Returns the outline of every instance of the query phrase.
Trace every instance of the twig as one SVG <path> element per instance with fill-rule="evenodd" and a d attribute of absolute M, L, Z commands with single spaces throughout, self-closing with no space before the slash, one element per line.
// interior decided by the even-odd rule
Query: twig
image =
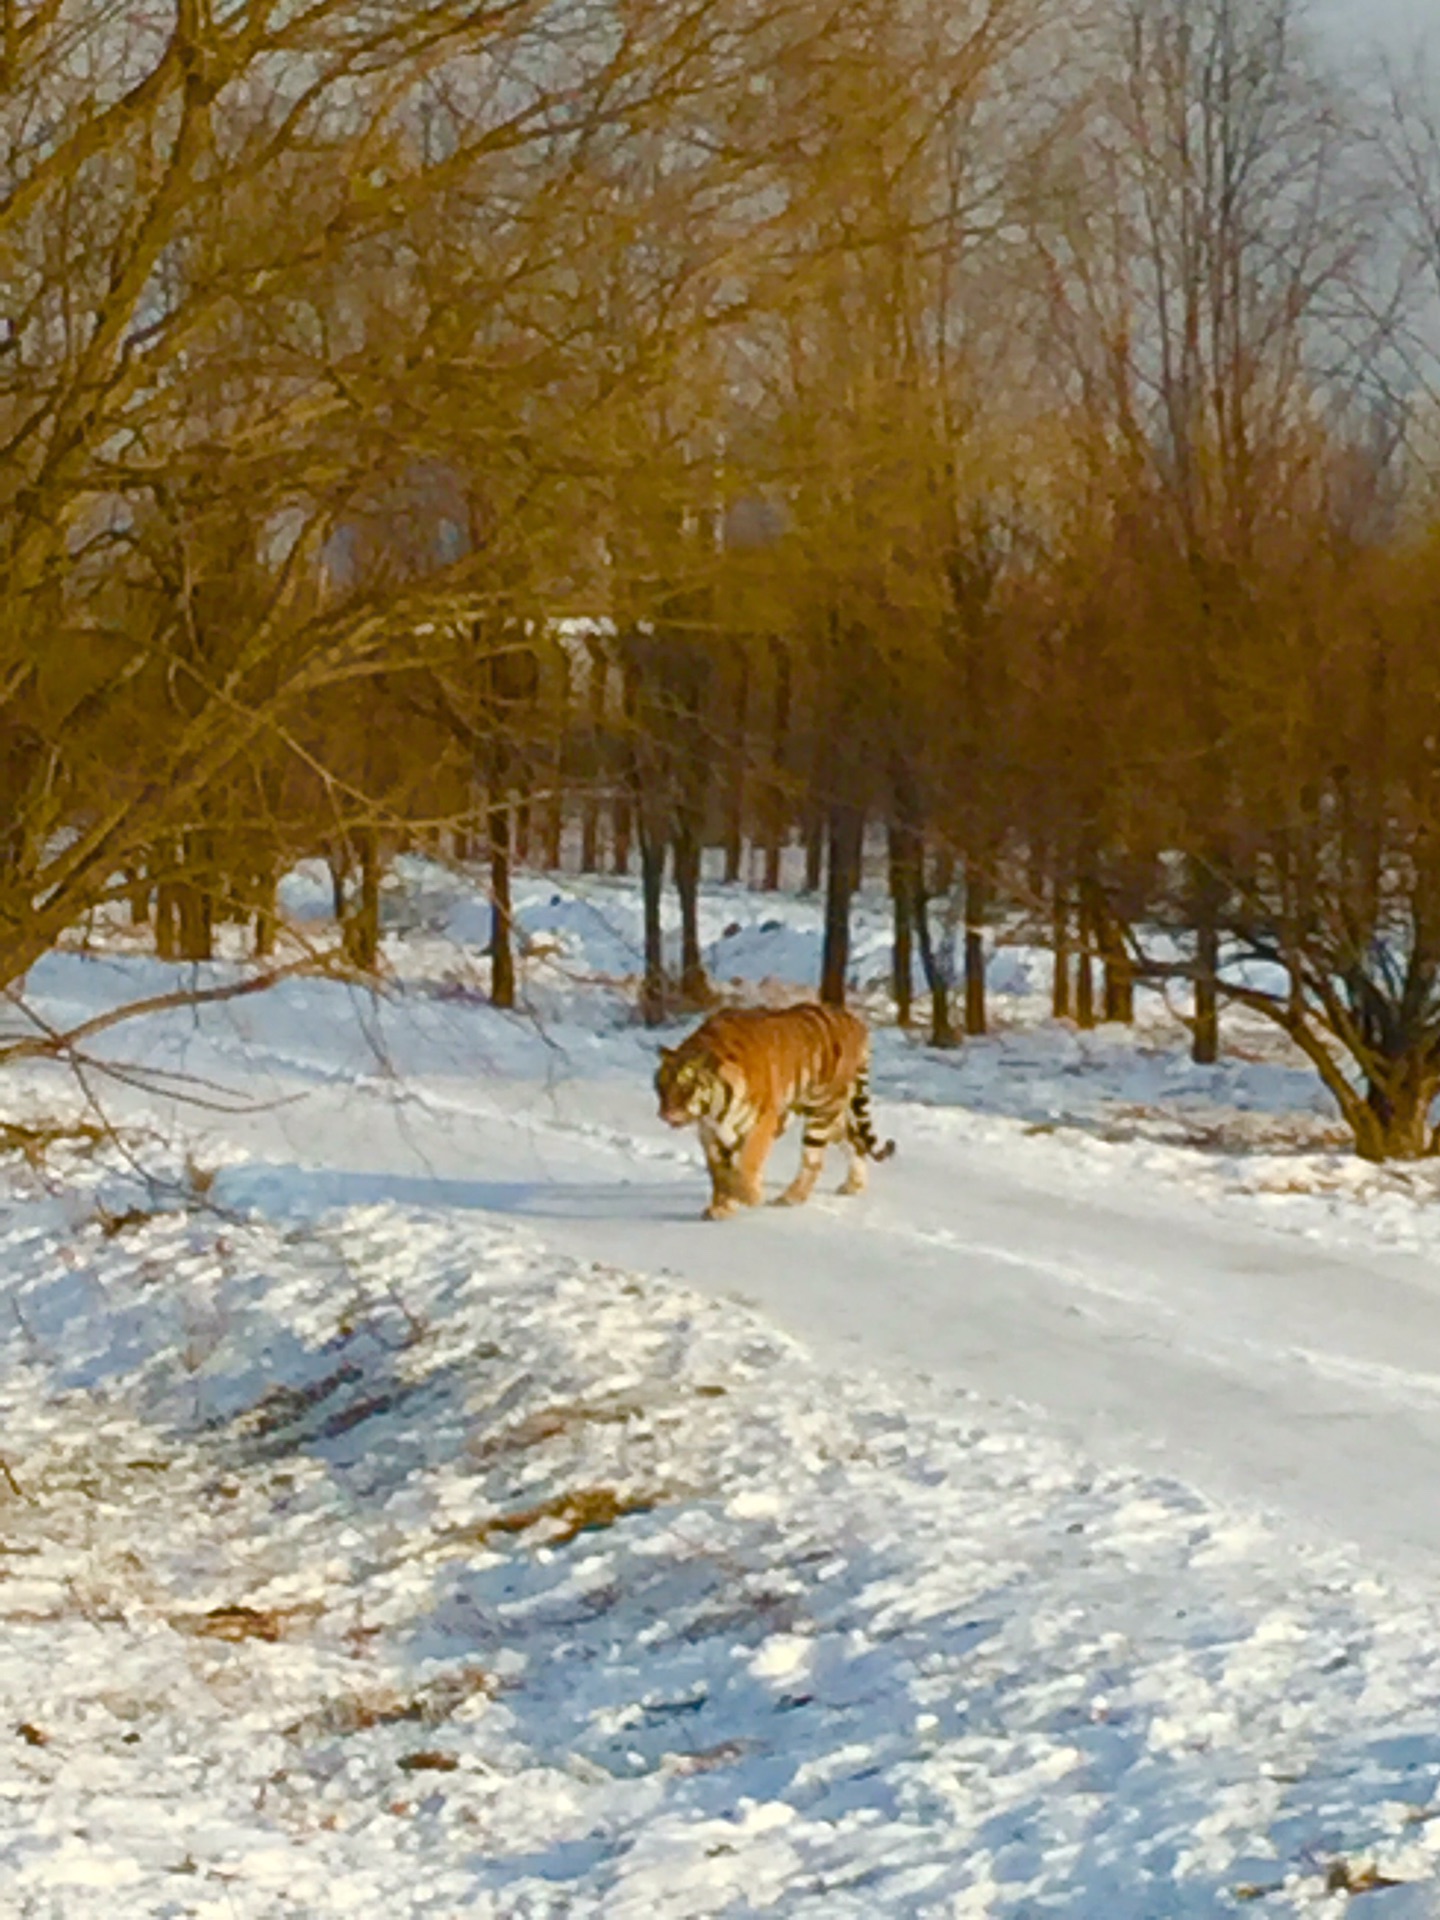
<path fill-rule="evenodd" d="M 33 1498 L 27 1494 L 21 1486 L 8 1462 L 4 1457 L 0 1455 L 0 1475 L 8 1486 L 15 1497 L 29 1504 L 34 1504 Z"/>
<path fill-rule="evenodd" d="M 67 1030 L 59 1030 L 41 1017 L 30 1004 L 12 991 L 8 997 L 41 1032 L 33 1038 L 15 1040 L 0 1048 L 0 1067 L 21 1059 L 52 1058 L 74 1052 L 81 1042 L 124 1022 L 151 1014 L 219 1003 L 263 992 L 284 980 L 301 974 L 334 976 L 343 959 L 338 951 L 306 958 L 250 977 L 215 986 L 175 989 L 109 1009 Z"/>

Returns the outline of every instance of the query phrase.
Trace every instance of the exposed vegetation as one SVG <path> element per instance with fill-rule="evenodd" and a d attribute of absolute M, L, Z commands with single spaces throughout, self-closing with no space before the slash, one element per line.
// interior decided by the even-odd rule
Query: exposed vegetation
<path fill-rule="evenodd" d="M 772 887 L 790 843 L 828 899 L 824 994 L 843 997 L 848 913 L 867 825 L 889 831 L 900 1019 L 919 958 L 937 1044 L 985 1028 L 984 927 L 1018 905 L 1051 929 L 1058 1015 L 1128 1019 L 1136 978 L 1179 972 L 1192 984 L 1195 1057 L 1214 1059 L 1227 995 L 1278 1021 L 1321 1073 L 1363 1155 L 1429 1154 L 1440 1071 L 1440 516 L 1433 480 L 1440 215 L 1440 107 L 1421 85 L 1362 95 L 1328 67 L 1287 0 L 974 0 L 637 1 L 624 5 L 313 4 L 63 1 L 5 12 L 0 646 L 0 984 L 11 986 L 89 912 L 123 898 L 163 958 L 206 959 L 219 921 L 242 922 L 276 974 L 276 876 L 300 853 L 329 858 L 342 937 L 331 964 L 375 968 L 384 863 L 415 836 L 491 862 L 493 998 L 513 1003 L 512 863 L 639 865 L 649 906 L 644 1012 L 707 999 L 696 912 L 702 846 Z M 667 859 L 683 910 L 680 975 L 667 979 L 659 925 Z M 940 917 L 954 914 L 964 968 L 952 982 Z M 75 1038 L 37 1030 L 10 1051 L 51 1051 Z"/>

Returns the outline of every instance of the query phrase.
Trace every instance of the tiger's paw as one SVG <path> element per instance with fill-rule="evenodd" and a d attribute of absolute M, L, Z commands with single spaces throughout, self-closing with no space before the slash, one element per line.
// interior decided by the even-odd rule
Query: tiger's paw
<path fill-rule="evenodd" d="M 703 1217 L 710 1220 L 724 1220 L 739 1211 L 740 1203 L 737 1199 L 728 1198 L 713 1200 L 704 1211 Z"/>
<path fill-rule="evenodd" d="M 808 1197 L 808 1192 L 791 1187 L 786 1189 L 776 1197 L 772 1204 L 776 1206 L 791 1207 L 804 1204 Z"/>

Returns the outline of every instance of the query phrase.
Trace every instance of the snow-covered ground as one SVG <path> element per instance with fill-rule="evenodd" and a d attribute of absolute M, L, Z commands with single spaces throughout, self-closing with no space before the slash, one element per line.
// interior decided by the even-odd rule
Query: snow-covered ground
<path fill-rule="evenodd" d="M 877 1118 L 901 1145 L 865 1197 L 706 1225 L 697 1148 L 659 1126 L 649 1085 L 654 1040 L 630 1019 L 639 904 L 625 882 L 524 880 L 526 1016 L 484 1005 L 484 913 L 467 887 L 411 861 L 392 892 L 384 992 L 295 979 L 266 996 L 113 1030 L 103 1048 L 124 1076 L 87 1078 L 118 1134 L 8 1158 L 0 1206 L 0 1912 L 58 1920 L 144 1916 L 1041 1916 L 1156 1920 L 1237 1912 L 1427 1918 L 1440 1912 L 1440 1232 L 1433 1170 L 1360 1168 L 1310 1076 L 1263 1031 L 1234 1026 L 1223 1065 L 1195 1070 L 1164 1007 L 1147 1001 L 1135 1031 L 1081 1035 L 1048 1021 L 1045 957 L 1020 945 L 993 956 L 995 1034 L 946 1056 L 882 1026 L 877 1035 Z M 816 904 L 712 887 L 705 924 L 715 978 L 739 994 L 783 999 L 816 976 Z M 72 1018 L 175 979 L 116 932 L 37 968 L 29 990 L 51 1018 Z M 95 1118 L 57 1069 L 12 1072 L 9 1119 Z M 883 902 L 858 908 L 855 980 L 862 1000 L 888 971 Z M 286 893 L 297 920 L 324 910 L 320 877 L 302 872 Z"/>

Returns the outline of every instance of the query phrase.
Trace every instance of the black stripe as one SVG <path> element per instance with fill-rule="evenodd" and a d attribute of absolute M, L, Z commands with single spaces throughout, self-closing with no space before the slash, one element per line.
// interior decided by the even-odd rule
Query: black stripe
<path fill-rule="evenodd" d="M 879 1161 L 889 1158 L 895 1150 L 895 1144 L 892 1140 L 882 1145 L 874 1131 L 873 1126 L 867 1113 L 861 1110 L 858 1101 L 852 1103 L 851 1134 L 866 1156 Z"/>

